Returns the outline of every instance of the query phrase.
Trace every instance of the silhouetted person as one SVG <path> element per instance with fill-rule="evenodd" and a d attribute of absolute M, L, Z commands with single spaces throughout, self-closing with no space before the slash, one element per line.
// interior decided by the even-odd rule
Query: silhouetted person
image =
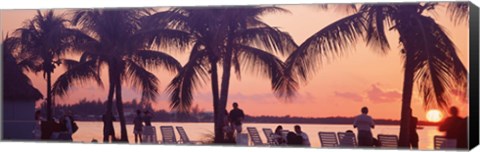
<path fill-rule="evenodd" d="M 459 135 L 457 139 L 457 148 L 464 149 L 468 148 L 468 116 L 461 121 L 461 124 L 459 128 Z"/>
<path fill-rule="evenodd" d="M 275 130 L 275 131 L 271 136 L 271 137 L 277 145 L 282 145 L 286 144 L 286 141 L 283 136 L 283 127 L 280 125 L 278 125 Z"/>
<path fill-rule="evenodd" d="M 303 138 L 295 133 L 293 132 L 288 132 L 287 135 L 287 145 L 290 146 L 302 146 L 303 144 L 302 145 L 303 141 Z"/>
<path fill-rule="evenodd" d="M 134 131 L 133 131 L 135 138 L 135 143 L 139 143 L 140 142 L 141 144 L 142 140 L 142 136 L 141 136 L 143 128 L 143 120 L 141 115 L 141 111 L 139 110 L 136 111 L 137 115 L 134 119 L 133 121 L 134 125 Z"/>
<path fill-rule="evenodd" d="M 144 113 L 144 119 L 143 117 L 145 124 L 145 126 L 152 126 L 151 123 L 152 116 L 148 110 L 147 109 Z"/>
<path fill-rule="evenodd" d="M 42 129 L 41 124 L 42 126 L 42 122 L 46 121 L 45 120 L 41 115 L 41 111 L 37 110 L 35 113 L 35 126 L 33 131 L 32 132 L 34 135 L 35 139 L 41 139 L 42 134 L 42 130 L 40 129 Z"/>
<path fill-rule="evenodd" d="M 295 125 L 294 128 L 295 131 L 298 136 L 302 137 L 302 145 L 309 147 L 311 146 L 308 136 L 305 132 L 302 131 L 300 126 L 299 125 Z"/>
<path fill-rule="evenodd" d="M 345 133 L 344 137 L 341 140 L 339 137 L 339 143 L 341 147 L 354 147 L 355 141 L 354 143 L 355 139 L 355 136 L 352 130 L 347 130 Z"/>
<path fill-rule="evenodd" d="M 459 141 L 462 139 L 459 139 L 461 133 L 467 129 L 462 128 L 462 125 L 463 119 L 458 116 L 458 111 L 457 107 L 454 106 L 450 108 L 450 117 L 446 118 L 443 122 L 439 127 L 439 131 L 445 131 L 446 133 L 445 137 L 448 139 L 456 139 L 457 141 L 457 146 L 461 145 L 459 143 Z"/>
<path fill-rule="evenodd" d="M 110 141 L 112 142 L 116 140 L 114 132 L 113 123 L 113 121 L 117 121 L 114 119 L 116 118 L 112 116 L 114 115 L 109 115 L 105 113 L 102 115 L 103 127 L 103 139 L 104 143 L 106 143 Z"/>
<path fill-rule="evenodd" d="M 358 130 L 358 145 L 360 146 L 367 147 L 371 147 L 373 144 L 373 137 L 371 132 L 371 128 L 374 128 L 374 122 L 372 118 L 368 115 L 368 109 L 367 107 L 363 107 L 361 110 L 361 114 L 356 117 L 353 124 L 354 128 L 357 128 Z"/>
<path fill-rule="evenodd" d="M 230 124 L 229 114 L 227 110 L 225 108 L 225 114 L 223 128 L 224 133 L 225 131 L 226 142 L 229 143 L 235 143 L 234 135 L 234 131 Z"/>
<path fill-rule="evenodd" d="M 230 112 L 229 117 L 233 129 L 236 130 L 237 134 L 241 133 L 242 131 L 242 122 L 244 119 L 244 115 L 245 117 L 243 110 L 242 110 L 238 108 L 238 104 L 235 102 L 232 104 L 233 108 Z"/>
<path fill-rule="evenodd" d="M 409 146 L 413 149 L 418 149 L 419 136 L 418 135 L 416 128 L 417 128 L 418 118 L 413 116 L 412 114 L 412 110 L 410 107 L 409 112 L 411 117 L 410 120 L 410 133 Z"/>
<path fill-rule="evenodd" d="M 72 127 L 73 118 L 70 113 L 71 112 L 66 112 L 62 117 L 60 120 L 60 122 L 61 130 L 59 135 L 59 139 L 67 141 L 73 141 L 72 137 L 73 131 L 73 125 Z"/>

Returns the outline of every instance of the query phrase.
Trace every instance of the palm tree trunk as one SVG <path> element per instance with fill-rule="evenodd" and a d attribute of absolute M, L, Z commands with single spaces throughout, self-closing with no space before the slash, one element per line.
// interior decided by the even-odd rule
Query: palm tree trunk
<path fill-rule="evenodd" d="M 224 58 L 223 67 L 223 71 L 220 92 L 219 109 L 219 116 L 218 121 L 220 124 L 224 124 L 224 118 L 226 114 L 224 109 L 226 109 L 227 102 L 229 89 L 229 84 L 231 68 L 232 52 L 232 37 L 230 33 L 228 36 L 227 43 L 227 47 Z M 223 134 L 223 129 L 222 131 L 222 136 Z"/>
<path fill-rule="evenodd" d="M 219 93 L 218 82 L 217 59 L 216 61 L 215 57 L 210 57 L 211 69 L 211 79 L 212 79 L 211 83 L 213 99 L 214 113 L 214 135 L 215 133 L 214 143 L 221 143 L 224 141 L 223 130 L 223 125 L 219 120 L 218 122 L 219 116 Z"/>
<path fill-rule="evenodd" d="M 112 78 L 114 77 L 113 74 L 112 68 L 109 68 L 109 79 L 110 77 L 109 84 L 109 90 L 107 102 L 106 113 L 105 112 L 106 120 L 106 124 L 104 124 L 104 130 L 108 132 L 110 134 L 104 134 L 104 142 L 108 142 L 108 139 L 110 135 L 113 135 L 113 138 L 115 138 L 115 133 L 113 125 L 113 99 L 115 87 L 114 83 L 115 83 Z"/>
<path fill-rule="evenodd" d="M 406 50 L 405 70 L 404 75 L 404 80 L 402 96 L 402 100 L 401 119 L 400 129 L 399 146 L 402 147 L 409 147 L 410 133 L 410 123 L 411 115 L 409 111 L 410 110 L 411 100 L 413 90 L 414 72 L 414 68 L 412 64 L 413 51 L 409 50 Z"/>
<path fill-rule="evenodd" d="M 52 121 L 53 120 L 52 113 L 52 94 L 51 89 L 52 91 L 51 86 L 51 72 L 47 71 L 46 73 L 47 81 L 47 109 L 46 107 L 47 115 L 47 119 L 48 121 Z"/>
<path fill-rule="evenodd" d="M 121 128 L 121 137 L 120 141 L 128 142 L 128 137 L 126 127 L 126 121 L 124 115 L 122 99 L 121 88 L 120 72 L 118 71 L 115 74 L 115 84 L 116 88 L 115 90 L 117 111 L 119 116 Z M 122 69 L 124 68 L 118 68 L 114 70 L 118 70 Z"/>

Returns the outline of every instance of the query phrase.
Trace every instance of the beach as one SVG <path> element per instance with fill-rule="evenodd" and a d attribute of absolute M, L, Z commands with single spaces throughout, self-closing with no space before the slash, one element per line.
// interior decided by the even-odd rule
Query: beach
<path fill-rule="evenodd" d="M 161 141 L 161 135 L 159 126 L 183 126 L 191 141 L 199 141 L 208 140 L 207 136 L 213 135 L 213 123 L 187 123 L 173 122 L 175 123 L 167 122 L 152 122 L 152 125 L 156 127 L 157 135 L 157 139 Z M 74 142 L 83 142 L 88 143 L 95 139 L 102 143 L 103 135 L 102 136 L 103 124 L 104 123 L 95 121 L 77 121 L 79 129 L 73 136 Z M 313 148 L 320 148 L 320 141 L 318 135 L 318 131 L 343 132 L 347 130 L 353 130 L 357 135 L 357 132 L 352 125 L 324 124 L 299 124 L 302 128 L 302 129 L 309 137 L 309 139 Z M 438 131 L 436 126 L 423 126 L 423 129 L 417 129 L 419 136 L 419 149 L 424 150 L 433 150 L 433 137 L 436 135 L 443 135 L 443 133 Z M 264 143 L 266 142 L 266 138 L 261 128 L 269 128 L 274 129 L 278 125 L 282 125 L 284 129 L 292 131 L 295 124 L 281 124 L 259 123 L 245 123 L 243 126 L 243 133 L 247 133 L 246 127 L 256 127 Z M 387 125 L 378 125 L 371 131 L 375 137 L 379 134 L 398 134 L 399 130 L 399 126 Z M 134 144 L 133 125 L 127 123 L 127 130 L 129 138 L 129 143 Z M 120 126 L 119 122 L 114 122 L 115 127 L 116 137 L 120 138 Z M 177 140 L 179 140 L 178 132 L 175 130 Z"/>

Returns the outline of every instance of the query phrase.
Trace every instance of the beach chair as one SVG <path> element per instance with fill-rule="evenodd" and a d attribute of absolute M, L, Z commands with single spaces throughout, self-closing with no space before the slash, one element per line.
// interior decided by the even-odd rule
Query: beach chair
<path fill-rule="evenodd" d="M 254 146 L 267 145 L 263 143 L 257 130 L 255 127 L 247 127 L 247 131 Z"/>
<path fill-rule="evenodd" d="M 335 133 L 336 132 L 319 132 L 318 134 L 320 139 L 321 145 L 321 147 L 336 147 L 338 146 L 338 142 L 337 137 Z"/>
<path fill-rule="evenodd" d="M 174 126 L 160 126 L 161 133 L 162 135 L 162 139 L 161 143 L 164 144 L 177 144 L 177 139 L 176 141 L 175 133 L 173 127 Z"/>
<path fill-rule="evenodd" d="M 179 133 L 180 139 L 178 142 L 178 143 L 185 144 L 200 144 L 203 142 L 197 141 L 191 141 L 188 136 L 184 128 L 180 126 L 176 126 L 177 132 Z"/>
<path fill-rule="evenodd" d="M 145 126 L 143 127 L 142 136 L 142 143 L 158 143 L 157 138 L 156 130 L 154 126 Z"/>
<path fill-rule="evenodd" d="M 275 141 L 272 137 L 273 132 L 272 129 L 268 128 L 264 128 L 262 129 L 266 137 L 267 141 L 270 145 L 277 145 L 276 141 Z"/>
<path fill-rule="evenodd" d="M 338 132 L 337 134 L 339 142 L 339 146 L 342 147 L 356 147 L 358 146 L 355 134 L 354 133 Z"/>
<path fill-rule="evenodd" d="M 437 150 L 441 150 L 456 149 L 457 145 L 457 140 L 455 139 L 447 139 L 446 137 L 442 136 L 434 136 L 434 149 Z"/>
<path fill-rule="evenodd" d="M 376 137 L 379 137 L 377 138 L 380 143 L 380 147 L 385 148 L 397 148 L 398 146 L 398 136 L 396 135 L 392 135 L 380 134 Z"/>

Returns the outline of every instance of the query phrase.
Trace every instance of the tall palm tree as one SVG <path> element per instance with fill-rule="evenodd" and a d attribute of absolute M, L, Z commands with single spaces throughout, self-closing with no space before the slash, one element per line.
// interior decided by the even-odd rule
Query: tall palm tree
<path fill-rule="evenodd" d="M 47 109 L 47 118 L 50 122 L 52 119 L 52 110 L 51 75 L 54 71 L 55 67 L 60 64 L 58 61 L 59 57 L 70 51 L 74 51 L 71 45 L 74 39 L 73 35 L 78 32 L 77 30 L 68 28 L 67 21 L 62 15 L 54 15 L 54 11 L 47 11 L 43 14 L 39 10 L 32 20 L 27 21 L 23 27 L 16 30 L 14 34 L 19 38 L 19 48 L 22 55 L 21 57 L 22 62 L 18 64 L 26 70 L 30 70 L 36 73 L 42 71 L 47 82 L 47 93 L 46 97 Z"/>
<path fill-rule="evenodd" d="M 295 81 L 306 81 L 312 75 L 318 64 L 335 56 L 340 56 L 348 49 L 347 46 L 355 44 L 356 40 L 361 37 L 365 39 L 368 44 L 381 53 L 386 53 L 389 49 L 389 44 L 387 40 L 385 31 L 386 29 L 393 30 L 399 33 L 400 37 L 399 41 L 402 46 L 402 53 L 405 69 L 403 86 L 400 135 L 400 146 L 406 147 L 408 145 L 410 116 L 409 112 L 413 89 L 414 81 L 418 85 L 420 94 L 426 107 L 432 106 L 444 108 L 448 107 L 449 93 L 452 89 L 466 90 L 467 70 L 457 56 L 455 45 L 445 33 L 443 28 L 439 25 L 430 17 L 424 15 L 425 11 L 432 10 L 439 5 L 436 3 L 413 3 L 411 4 L 363 4 L 355 14 L 348 16 L 333 23 L 316 33 L 305 41 L 287 60 L 287 70 L 285 73 L 293 75 Z"/>
<path fill-rule="evenodd" d="M 201 85 L 201 81 L 206 81 L 209 77 L 211 80 L 214 112 L 215 142 L 219 143 L 223 142 L 223 132 L 222 128 L 228 96 L 228 92 L 230 76 L 230 68 L 233 66 L 238 77 L 240 78 L 241 64 L 245 65 L 245 69 L 249 69 L 260 74 L 264 75 L 272 80 L 272 88 L 278 96 L 285 95 L 281 93 L 282 85 L 282 73 L 284 65 L 282 61 L 272 54 L 276 52 L 284 54 L 295 49 L 296 46 L 289 35 L 260 21 L 259 16 L 265 13 L 285 10 L 274 7 L 244 7 L 242 8 L 204 8 L 200 9 L 180 8 L 175 8 L 168 11 L 155 14 L 157 21 L 166 21 L 171 28 L 183 31 L 191 35 L 192 41 L 192 48 L 188 62 L 184 65 L 182 70 L 171 82 L 168 89 L 171 95 L 171 107 L 186 111 L 191 104 L 193 94 L 193 90 Z M 217 67 L 218 64 L 222 64 L 223 70 L 221 86 L 219 89 L 219 83 Z"/>
<path fill-rule="evenodd" d="M 112 10 L 96 9 L 89 9 L 87 10 L 78 10 L 74 12 L 72 21 L 74 25 L 78 25 L 85 34 L 81 36 L 82 43 L 75 48 L 84 51 L 78 63 L 72 62 L 70 70 L 63 74 L 55 84 L 56 88 L 56 93 L 63 96 L 68 90 L 69 86 L 75 84 L 71 82 L 92 79 L 99 81 L 97 75 L 92 72 L 97 71 L 103 66 L 107 66 L 108 70 L 109 88 L 106 113 L 110 117 L 109 124 L 106 129 L 114 129 L 111 123 L 114 97 L 121 126 L 121 136 L 120 140 L 128 142 L 128 139 L 122 101 L 122 85 L 127 81 L 135 87 L 142 91 L 142 99 L 150 101 L 154 101 L 158 93 L 159 80 L 155 75 L 146 69 L 164 68 L 168 71 L 175 72 L 182 67 L 176 59 L 169 55 L 160 51 L 150 50 L 153 41 L 171 44 L 178 47 L 184 43 L 181 39 L 175 39 L 178 35 L 161 33 L 156 35 L 152 35 L 150 31 L 146 31 L 142 29 L 141 17 L 148 15 L 149 10 L 145 9 Z M 153 36 L 158 36 L 156 40 L 152 39 Z M 166 35 L 173 39 L 166 39 Z"/>

